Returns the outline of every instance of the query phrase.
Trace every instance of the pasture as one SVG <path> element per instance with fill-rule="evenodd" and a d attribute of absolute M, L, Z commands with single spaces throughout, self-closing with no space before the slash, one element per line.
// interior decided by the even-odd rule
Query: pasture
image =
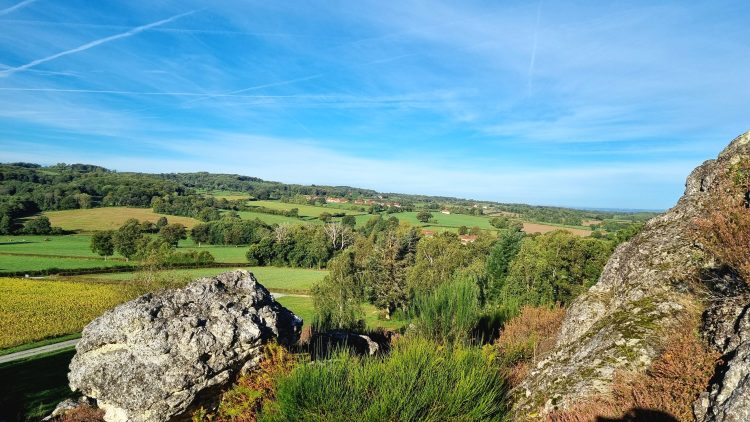
<path fill-rule="evenodd" d="M 123 261 L 92 258 L 59 257 L 49 256 L 21 255 L 6 255 L 0 254 L 0 271 L 5 273 L 10 272 L 33 271 L 45 270 L 54 268 L 61 269 L 83 269 L 131 265 Z"/>
<path fill-rule="evenodd" d="M 321 220 L 312 217 L 298 218 L 284 216 L 250 211 L 240 211 L 238 213 L 243 220 L 251 220 L 258 219 L 269 225 L 276 224 L 303 224 L 307 223 L 318 224 L 322 224 Z"/>
<path fill-rule="evenodd" d="M 192 218 L 186 217 L 167 215 L 155 213 L 149 208 L 113 207 L 105 207 L 101 208 L 82 209 L 59 211 L 50 211 L 42 213 L 49 218 L 52 225 L 71 231 L 86 232 L 101 230 L 117 229 L 128 219 L 133 218 L 143 221 L 150 221 L 155 223 L 162 216 L 166 217 L 170 223 L 179 223 L 189 228 L 201 222 Z"/>
<path fill-rule="evenodd" d="M 101 258 L 96 254 L 90 251 L 90 246 L 91 237 L 88 235 L 65 235 L 61 236 L 29 235 L 19 235 L 17 236 L 0 236 L 0 254 L 20 254 L 81 257 Z"/>
<path fill-rule="evenodd" d="M 349 209 L 340 208 L 329 205 L 323 206 L 303 205 L 278 201 L 273 201 L 268 200 L 264 201 L 252 201 L 247 204 L 250 206 L 262 206 L 270 209 L 287 211 L 297 207 L 300 216 L 317 217 L 323 212 L 327 212 L 332 214 L 337 213 L 343 213 L 347 215 L 356 215 L 363 214 L 362 212 Z"/>
<path fill-rule="evenodd" d="M 136 291 L 122 284 L 107 284 L 83 282 L 5 278 L 0 278 L 0 321 L 3 321 L 3 328 L 0 332 L 0 348 L 8 348 L 22 344 L 79 332 L 84 326 L 107 310 L 138 295 Z"/>
<path fill-rule="evenodd" d="M 477 216 L 458 214 L 442 214 L 438 211 L 432 213 L 432 221 L 425 224 L 416 219 L 417 212 L 402 212 L 391 214 L 383 214 L 383 218 L 389 218 L 392 216 L 397 218 L 401 221 L 406 222 L 414 226 L 422 227 L 437 228 L 441 227 L 448 228 L 457 228 L 464 226 L 470 228 L 476 226 L 482 229 L 489 230 L 496 230 L 490 225 L 488 217 L 482 216 Z M 357 225 L 363 225 L 374 215 L 360 215 L 356 217 L 357 221 Z"/>

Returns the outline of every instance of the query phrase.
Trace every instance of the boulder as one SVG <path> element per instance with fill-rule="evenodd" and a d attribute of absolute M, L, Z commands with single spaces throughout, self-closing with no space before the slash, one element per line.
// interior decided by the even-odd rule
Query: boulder
<path fill-rule="evenodd" d="M 298 339 L 302 320 L 275 301 L 269 292 L 247 271 L 233 271 L 211 278 L 199 279 L 182 288 L 142 296 L 108 311 L 85 327 L 70 366 L 69 379 L 71 388 L 96 401 L 98 407 L 105 411 L 105 420 L 109 422 L 125 422 L 165 421 L 186 410 L 199 393 L 228 382 L 240 372 L 252 367 L 260 358 L 262 345 L 273 338 L 283 344 L 292 344 Z"/>
<path fill-rule="evenodd" d="M 589 398 L 610 393 L 613 376 L 618 370 L 639 371 L 646 369 L 657 355 L 660 336 L 678 323 L 687 310 L 706 306 L 706 299 L 695 288 L 696 280 L 708 271 L 717 271 L 720 266 L 695 240 L 695 220 L 706 216 L 712 211 L 712 203 L 726 193 L 719 188 L 720 183 L 740 160 L 750 159 L 750 132 L 732 141 L 716 160 L 707 161 L 693 171 L 687 179 L 685 193 L 674 208 L 648 222 L 638 235 L 618 247 L 604 269 L 598 282 L 569 306 L 554 350 L 540 361 L 514 391 L 514 413 L 517 418 L 540 417 L 555 409 L 567 409 Z M 746 313 L 742 310 L 749 302 L 742 281 L 725 274 L 720 277 L 706 279 L 709 291 L 724 291 L 713 295 L 715 303 L 726 303 L 726 307 L 715 310 L 716 318 L 711 319 L 707 310 L 703 330 L 708 341 L 727 354 L 728 363 L 725 376 L 714 379 L 717 383 L 696 403 L 695 410 L 706 415 L 707 420 L 728 421 L 750 420 L 750 384 L 748 380 L 750 352 L 746 334 L 741 334 L 736 321 Z M 732 410 L 734 417 L 715 416 L 739 407 L 744 411 Z"/>

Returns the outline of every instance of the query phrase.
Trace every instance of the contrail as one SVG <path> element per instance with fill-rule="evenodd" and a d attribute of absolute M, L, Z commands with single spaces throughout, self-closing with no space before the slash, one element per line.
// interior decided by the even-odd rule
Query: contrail
<path fill-rule="evenodd" d="M 537 11 L 536 22 L 534 33 L 532 52 L 529 65 L 527 81 L 528 81 L 527 90 L 527 95 L 530 96 L 531 94 L 533 83 L 533 75 L 535 64 L 538 42 L 538 36 L 540 21 L 542 2 L 542 0 L 539 0 Z"/>
<path fill-rule="evenodd" d="M 15 5 L 2 10 L 0 10 L 0 16 L 2 16 L 10 13 L 16 10 L 24 7 L 28 5 L 37 1 L 38 0 L 25 0 Z"/>
<path fill-rule="evenodd" d="M 6 77 L 10 75 L 56 59 L 68 55 L 80 52 L 115 40 L 132 36 L 152 28 L 157 27 L 194 13 L 196 11 L 192 11 L 180 14 L 155 22 L 134 28 L 128 31 L 96 40 L 72 49 L 61 52 L 44 58 L 38 59 L 23 65 L 16 67 L 0 71 L 0 77 Z"/>

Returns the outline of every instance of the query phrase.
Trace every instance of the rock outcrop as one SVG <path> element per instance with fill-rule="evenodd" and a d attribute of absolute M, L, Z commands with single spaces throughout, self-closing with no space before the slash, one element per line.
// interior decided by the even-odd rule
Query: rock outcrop
<path fill-rule="evenodd" d="M 696 292 L 695 285 L 701 274 L 715 270 L 718 263 L 694 240 L 695 220 L 707 216 L 716 200 L 726 193 L 719 188 L 720 183 L 741 160 L 750 159 L 750 132 L 737 138 L 714 160 L 709 160 L 694 170 L 687 179 L 685 193 L 674 208 L 648 222 L 642 232 L 629 241 L 619 246 L 606 266 L 597 284 L 573 302 L 569 308 L 553 352 L 541 360 L 514 392 L 516 400 L 514 410 L 517 417 L 540 416 L 554 409 L 565 409 L 588 398 L 610 393 L 613 376 L 617 370 L 644 371 L 658 354 L 659 337 L 677 324 L 684 313 L 691 309 L 708 307 L 704 319 L 705 338 L 724 354 L 727 364 L 724 374 L 717 374 L 714 384 L 695 406 L 698 418 L 714 421 L 731 421 L 750 420 L 750 331 L 748 327 L 748 297 L 744 281 L 723 278 L 706 280 L 710 291 L 723 290 L 724 294 L 707 295 Z"/>
<path fill-rule="evenodd" d="M 86 326 L 70 366 L 69 379 L 71 388 L 96 401 L 98 407 L 105 411 L 105 420 L 109 422 L 125 422 L 165 421 L 186 410 L 200 392 L 227 382 L 240 371 L 253 366 L 260 357 L 262 344 L 274 338 L 284 345 L 298 340 L 302 321 L 291 312 L 277 303 L 266 289 L 248 272 L 236 271 L 197 280 L 182 288 L 155 294 L 148 294 L 112 309 Z"/>

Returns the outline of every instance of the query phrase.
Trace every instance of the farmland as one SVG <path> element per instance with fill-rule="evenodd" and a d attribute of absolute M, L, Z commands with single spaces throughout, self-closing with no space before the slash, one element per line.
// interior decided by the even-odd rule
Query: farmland
<path fill-rule="evenodd" d="M 286 217 L 288 216 L 270 214 L 258 212 L 246 211 L 240 211 L 239 214 L 242 219 L 249 220 L 259 219 L 267 224 L 302 224 L 306 222 L 317 224 L 322 224 L 322 221 L 316 218 L 310 217 L 302 218 Z"/>
<path fill-rule="evenodd" d="M 6 278 L 0 278 L 0 320 L 4 322 L 4 326 L 0 333 L 0 348 L 6 348 L 51 337 L 56 337 L 78 332 L 89 322 L 108 309 L 137 295 L 136 291 L 121 284 L 109 284 Z"/>
<path fill-rule="evenodd" d="M 33 271 L 52 269 L 54 268 L 67 270 L 72 269 L 84 269 L 130 265 L 122 261 L 98 259 L 94 258 L 78 258 L 46 256 L 22 255 L 0 255 L 0 272 L 6 273 L 10 272 Z"/>
<path fill-rule="evenodd" d="M 50 211 L 43 213 L 49 218 L 52 225 L 71 231 L 88 232 L 99 230 L 117 229 L 127 220 L 133 218 L 143 221 L 150 221 L 155 223 L 162 216 L 166 217 L 170 223 L 179 223 L 189 228 L 199 223 L 199 221 L 191 218 L 154 213 L 151 209 L 145 208 L 119 207 L 107 207 L 103 208 L 81 209 L 59 211 Z"/>
<path fill-rule="evenodd" d="M 327 205 L 323 206 L 318 206 L 289 203 L 278 201 L 252 201 L 247 204 L 251 206 L 261 206 L 271 209 L 287 211 L 297 207 L 300 216 L 317 217 L 322 213 L 327 212 L 332 214 L 335 213 L 343 213 L 349 215 L 359 215 L 364 213 L 360 211 L 355 211 L 350 209 L 340 208 L 336 206 Z"/>

